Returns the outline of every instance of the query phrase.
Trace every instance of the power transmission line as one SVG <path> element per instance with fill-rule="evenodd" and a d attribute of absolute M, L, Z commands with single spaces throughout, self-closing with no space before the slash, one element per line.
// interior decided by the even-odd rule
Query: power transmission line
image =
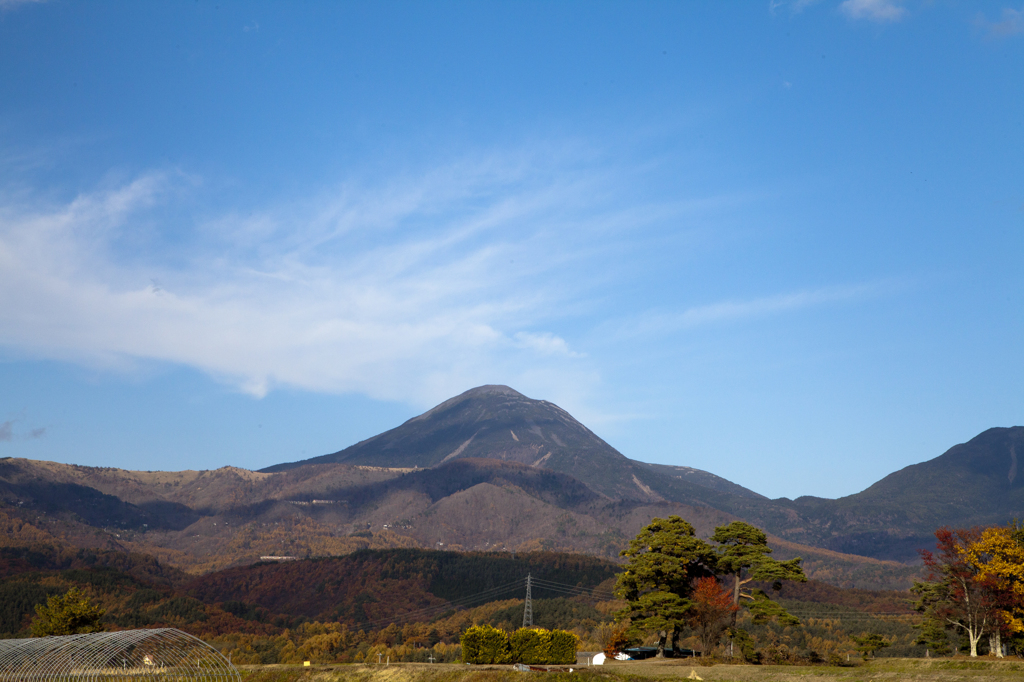
<path fill-rule="evenodd" d="M 473 595 L 447 601 L 440 604 L 386 617 L 357 622 L 353 627 L 373 629 L 390 624 L 403 624 L 415 621 L 428 621 L 452 609 L 465 608 L 497 600 L 505 595 L 510 595 L 520 591 L 525 584 L 527 589 L 524 607 L 523 627 L 533 626 L 532 588 L 537 588 L 543 593 L 552 593 L 569 597 L 577 597 L 603 601 L 617 599 L 611 591 L 597 588 L 588 588 L 540 578 L 533 578 L 531 573 L 526 578 L 522 578 L 485 590 Z M 803 619 L 810 618 L 821 620 L 850 621 L 862 621 L 912 617 L 920 614 L 901 612 L 884 612 L 880 613 L 860 612 L 834 614 L 825 612 L 789 611 L 793 615 Z"/>
<path fill-rule="evenodd" d="M 609 591 L 596 588 L 586 588 L 577 585 L 575 586 L 548 580 L 538 579 L 533 579 L 534 585 L 540 589 L 573 596 L 580 596 L 589 597 L 600 600 L 610 600 L 615 598 L 614 594 Z"/>
<path fill-rule="evenodd" d="M 434 617 L 454 608 L 469 606 L 476 603 L 482 603 L 496 600 L 500 595 L 518 592 L 523 584 L 523 579 L 519 579 L 509 583 L 466 597 L 447 601 L 442 604 L 406 612 L 390 617 L 385 617 L 358 622 L 352 627 L 373 627 L 378 625 L 391 623 L 400 624 L 404 622 L 419 620 L 430 620 Z"/>
<path fill-rule="evenodd" d="M 527 608 L 524 604 L 524 623 L 530 623 L 526 627 L 533 625 L 532 587 L 570 597 L 581 597 L 607 601 L 615 598 L 612 593 L 594 588 L 589 589 L 579 586 L 535 578 L 528 574 L 527 578 L 521 578 L 483 591 L 473 595 L 447 601 L 445 603 L 414 610 L 391 616 L 356 622 L 352 627 L 373 629 L 391 624 L 403 624 L 416 621 L 429 621 L 449 610 L 468 607 L 496 600 L 506 594 L 510 595 L 521 590 L 527 584 Z"/>

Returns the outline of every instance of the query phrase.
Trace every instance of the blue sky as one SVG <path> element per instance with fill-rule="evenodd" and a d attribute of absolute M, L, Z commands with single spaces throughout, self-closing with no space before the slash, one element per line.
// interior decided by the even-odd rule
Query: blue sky
<path fill-rule="evenodd" d="M 848 0 L 730 3 L 493 2 L 435 3 L 30 2 L 0 0 L 0 455 L 141 469 L 258 467 L 337 451 L 475 385 L 497 382 L 560 404 L 630 458 L 703 468 L 774 497 L 853 494 L 895 469 L 933 457 L 989 427 L 1024 424 L 1024 4 L 1013 2 Z"/>

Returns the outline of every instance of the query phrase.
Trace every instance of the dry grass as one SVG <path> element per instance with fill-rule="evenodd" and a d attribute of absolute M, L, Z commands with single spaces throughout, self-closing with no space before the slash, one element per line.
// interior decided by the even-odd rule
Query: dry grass
<path fill-rule="evenodd" d="M 406 663 L 376 666 L 359 665 L 289 666 L 243 666 L 243 682 L 527 682 L 531 677 L 534 682 L 661 682 L 668 679 L 687 680 L 693 672 L 704 680 L 740 682 L 794 682 L 803 681 L 826 682 L 884 681 L 939 682 L 994 680 L 1024 680 L 1024 662 L 1018 660 L 904 659 L 882 659 L 851 667 L 803 666 L 695 665 L 689 661 L 668 659 L 660 661 L 612 662 L 602 667 L 578 668 L 573 672 L 515 672 L 508 666 L 469 666 L 458 664 L 430 664 Z"/>

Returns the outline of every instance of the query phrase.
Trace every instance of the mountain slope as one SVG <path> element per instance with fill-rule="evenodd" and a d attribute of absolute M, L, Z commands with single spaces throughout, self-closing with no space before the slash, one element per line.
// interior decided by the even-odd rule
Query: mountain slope
<path fill-rule="evenodd" d="M 930 547 L 936 526 L 1005 523 L 1024 514 L 1024 477 L 1017 474 L 1017 453 L 1024 450 L 1024 428 L 993 429 L 931 461 L 892 474 L 863 492 L 836 501 L 811 497 L 771 500 L 707 472 L 689 467 L 649 464 L 626 458 L 555 404 L 528 398 L 505 386 L 485 386 L 465 392 L 394 429 L 330 455 L 253 472 L 231 467 L 202 472 L 137 472 L 0 458 L 0 516 L 12 537 L 61 542 L 76 546 L 145 552 L 195 573 L 250 562 L 263 555 L 328 556 L 369 548 L 415 547 L 478 550 L 559 549 L 615 559 L 626 542 L 654 516 L 681 515 L 706 537 L 718 525 L 740 518 L 763 528 L 781 541 L 796 543 L 787 552 L 813 558 L 814 571 L 838 584 L 905 584 L 907 572 L 896 565 L 874 563 L 849 555 L 914 562 L 918 549 Z"/>
<path fill-rule="evenodd" d="M 893 473 L 860 493 L 837 500 L 810 498 L 770 500 L 716 475 L 690 467 L 649 464 L 628 459 L 563 410 L 544 400 L 533 400 L 506 386 L 479 386 L 453 398 L 395 428 L 327 456 L 266 468 L 264 472 L 299 471 L 317 462 L 429 468 L 466 458 L 509 461 L 568 474 L 610 501 L 627 501 L 639 504 L 679 503 L 694 508 L 704 506 L 755 523 L 788 541 L 869 557 L 915 561 L 921 548 L 931 547 L 933 530 L 940 525 L 966 525 L 1004 523 L 1024 513 L 1024 471 L 1018 476 L 1017 452 L 1024 454 L 1023 428 L 992 429 L 930 461 Z"/>
<path fill-rule="evenodd" d="M 279 473 L 318 463 L 340 463 L 389 467 L 431 468 L 459 458 L 484 458 L 515 462 L 567 474 L 609 498 L 649 501 L 659 499 L 633 477 L 636 463 L 624 456 L 558 406 L 546 401 L 531 399 L 506 386 L 488 385 L 472 389 L 441 404 L 393 429 L 332 454 L 261 469 L 265 473 Z M 687 467 L 672 467 L 671 475 L 709 489 L 746 497 L 761 498 L 756 493 L 712 474 Z"/>
<path fill-rule="evenodd" d="M 1015 518 L 1024 518 L 1024 471 L 1018 472 L 1018 453 L 1024 458 L 1024 427 L 991 428 L 967 442 L 953 447 L 940 456 L 890 474 L 862 492 L 836 500 L 802 497 L 786 505 L 809 521 L 803 533 L 789 533 L 796 541 L 831 547 L 840 551 L 903 559 L 914 558 L 918 547 L 931 548 L 934 544 L 933 530 L 944 525 L 957 527 L 1004 524 Z"/>
<path fill-rule="evenodd" d="M 651 504 L 670 502 L 696 507 L 707 506 L 725 514 L 748 520 L 789 541 L 875 558 L 916 561 L 918 549 L 932 546 L 932 532 L 940 525 L 966 526 L 1003 523 L 1024 514 L 1024 470 L 1018 476 L 1018 452 L 1024 456 L 1024 428 L 992 429 L 934 459 L 891 474 L 863 492 L 836 500 L 811 497 L 771 500 L 713 474 L 689 467 L 649 464 L 628 459 L 558 407 L 546 401 L 532 400 L 506 386 L 482 386 L 461 394 L 387 432 L 330 455 L 268 468 L 264 472 L 299 471 L 315 462 L 341 462 L 366 465 L 431 468 L 464 458 L 512 461 L 567 474 L 609 500 Z"/>
<path fill-rule="evenodd" d="M 24 460 L 7 460 L 1 483 L 34 481 L 33 486 L 20 485 L 20 498 L 0 500 L 0 525 L 7 530 L 6 543 L 13 545 L 40 543 L 147 553 L 196 574 L 252 562 L 267 554 L 299 557 L 345 555 L 357 550 L 404 547 L 510 551 L 552 550 L 578 552 L 617 561 L 618 553 L 649 519 L 677 514 L 689 520 L 703 538 L 735 517 L 705 505 L 688 505 L 668 500 L 610 500 L 565 474 L 507 461 L 470 458 L 455 459 L 433 469 L 387 470 L 342 464 L 314 464 L 278 474 L 260 474 L 228 469 L 206 472 L 152 473 L 90 468 Z M 198 520 L 180 531 L 163 524 L 144 526 L 142 518 L 103 518 L 94 525 L 74 511 L 48 505 L 44 511 L 28 492 L 71 483 L 129 506 L 163 501 L 174 504 L 195 503 Z M 836 584 L 899 588 L 908 585 L 907 568 L 854 556 L 845 556 L 773 540 L 785 556 L 802 555 L 813 569 Z M 118 491 L 132 502 L 111 494 Z M 52 504 L 49 494 L 41 502 Z"/>
<path fill-rule="evenodd" d="M 1024 518 L 1024 484 L 1018 471 L 1018 453 L 1024 452 L 1024 427 L 992 428 L 932 460 L 909 466 L 887 476 L 864 491 L 838 499 L 828 499 L 808 496 L 792 500 L 784 498 L 768 501 L 731 497 L 708 498 L 708 504 L 744 519 L 790 541 L 845 553 L 906 562 L 917 562 L 919 549 L 932 549 L 935 543 L 934 531 L 941 526 L 964 527 L 1006 524 L 1016 518 Z M 667 491 L 666 495 L 679 500 L 679 495 Z"/>

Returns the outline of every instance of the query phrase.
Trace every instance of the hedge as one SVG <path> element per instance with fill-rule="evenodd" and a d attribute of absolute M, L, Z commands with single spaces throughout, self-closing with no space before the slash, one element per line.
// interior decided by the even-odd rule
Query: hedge
<path fill-rule="evenodd" d="M 549 662 L 550 632 L 542 629 L 522 628 L 509 635 L 510 647 L 513 662 L 529 664 L 545 664 Z"/>
<path fill-rule="evenodd" d="M 578 639 L 573 633 L 561 630 L 550 631 L 540 628 L 522 628 L 511 634 L 488 625 L 470 627 L 461 637 L 463 662 L 481 664 L 508 663 L 541 664 L 575 664 Z"/>
<path fill-rule="evenodd" d="M 576 662 L 576 656 L 579 643 L 579 638 L 573 633 L 562 630 L 553 630 L 550 632 L 549 651 L 549 662 L 553 664 L 568 664 Z"/>
<path fill-rule="evenodd" d="M 488 625 L 469 627 L 460 639 L 463 662 L 481 664 L 509 663 L 513 662 L 511 659 L 508 634 L 504 631 Z"/>

